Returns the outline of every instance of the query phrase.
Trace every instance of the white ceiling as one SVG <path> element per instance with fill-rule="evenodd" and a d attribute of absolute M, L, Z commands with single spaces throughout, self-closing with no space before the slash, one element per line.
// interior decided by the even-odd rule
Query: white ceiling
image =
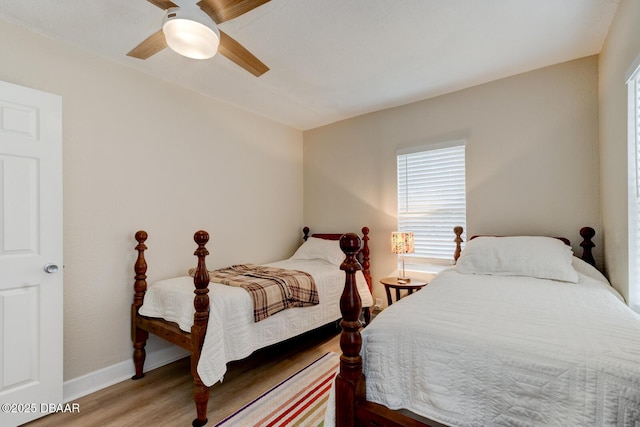
<path fill-rule="evenodd" d="M 23 25 L 39 33 L 261 115 L 295 128 L 305 130 L 369 112 L 405 104 L 553 64 L 599 53 L 619 0 L 273 0 L 239 17 L 221 24 L 220 28 L 238 41 L 271 69 L 258 79 L 220 55 L 205 61 L 186 59 L 167 48 L 145 61 L 127 57 L 126 53 L 161 26 L 163 11 L 144 0 L 0 0 L 0 18 Z M 194 3 L 198 0 L 172 0 L 177 4 Z"/>

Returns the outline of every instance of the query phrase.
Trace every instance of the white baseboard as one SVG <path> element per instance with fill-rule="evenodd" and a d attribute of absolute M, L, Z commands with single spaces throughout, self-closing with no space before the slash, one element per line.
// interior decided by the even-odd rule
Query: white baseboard
<path fill-rule="evenodd" d="M 112 385 L 129 379 L 135 374 L 135 370 L 132 359 L 130 359 L 71 380 L 65 381 L 63 387 L 63 397 L 64 403 L 70 403 L 82 397 Z M 189 355 L 188 351 L 176 346 L 172 346 L 147 353 L 145 364 L 145 372 L 152 370 L 180 359 Z"/>

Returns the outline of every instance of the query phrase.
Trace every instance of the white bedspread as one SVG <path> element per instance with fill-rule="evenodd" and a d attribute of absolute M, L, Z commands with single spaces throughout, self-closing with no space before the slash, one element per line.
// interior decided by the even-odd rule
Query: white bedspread
<path fill-rule="evenodd" d="M 454 426 L 640 426 L 640 316 L 629 309 L 601 275 L 581 260 L 574 259 L 580 278 L 579 283 L 567 283 L 541 279 L 471 275 L 463 275 L 452 269 L 442 272 L 423 290 L 405 298 L 386 309 L 362 332 L 364 368 L 368 400 L 396 409 L 404 408 L 433 420 Z"/>
<path fill-rule="evenodd" d="M 250 296 L 244 289 L 213 283 L 209 285 L 210 311 L 208 326 L 201 357 L 198 366 L 198 372 L 204 384 L 210 386 L 222 379 L 226 371 L 227 362 L 247 357 L 256 350 L 282 341 L 341 318 L 339 302 L 345 280 L 345 273 L 336 266 L 322 260 L 285 260 L 266 265 L 283 268 L 306 271 L 314 277 L 319 294 L 320 304 L 311 307 L 291 308 L 278 313 L 256 323 L 253 318 L 253 304 Z M 189 332 L 193 323 L 194 309 L 193 305 L 194 291 L 193 277 L 185 276 L 159 281 L 149 285 L 140 314 L 151 317 L 158 317 L 177 323 L 182 330 Z M 357 283 L 363 306 L 368 307 L 372 306 L 372 298 L 362 272 L 358 272 Z"/>

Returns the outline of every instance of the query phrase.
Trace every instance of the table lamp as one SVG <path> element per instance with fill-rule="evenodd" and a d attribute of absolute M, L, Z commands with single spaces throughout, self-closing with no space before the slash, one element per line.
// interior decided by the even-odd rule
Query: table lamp
<path fill-rule="evenodd" d="M 393 232 L 391 237 L 392 247 L 392 253 L 401 255 L 402 263 L 402 276 L 397 278 L 399 283 L 409 283 L 411 279 L 405 276 L 405 265 L 404 254 L 410 253 L 414 253 L 414 237 L 413 232 Z"/>

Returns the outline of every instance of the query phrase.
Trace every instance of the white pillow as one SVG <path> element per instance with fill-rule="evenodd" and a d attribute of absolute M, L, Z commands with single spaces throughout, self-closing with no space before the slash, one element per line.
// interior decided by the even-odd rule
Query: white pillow
<path fill-rule="evenodd" d="M 301 260 L 318 259 L 323 260 L 338 266 L 344 261 L 345 255 L 340 248 L 338 240 L 331 240 L 309 237 L 298 249 L 290 259 L 297 259 Z"/>
<path fill-rule="evenodd" d="M 455 267 L 458 272 L 468 274 L 480 274 L 510 276 L 523 276 L 577 283 L 579 279 L 578 274 L 572 265 L 573 253 L 570 247 L 557 239 L 548 237 L 532 236 L 504 237 L 487 237 L 483 236 L 470 240 L 462 252 Z"/>
<path fill-rule="evenodd" d="M 572 264 L 574 268 L 579 274 L 583 274 L 595 280 L 602 282 L 610 287 L 611 285 L 607 278 L 598 270 L 595 267 L 579 258 L 575 257 L 574 256 Z"/>

